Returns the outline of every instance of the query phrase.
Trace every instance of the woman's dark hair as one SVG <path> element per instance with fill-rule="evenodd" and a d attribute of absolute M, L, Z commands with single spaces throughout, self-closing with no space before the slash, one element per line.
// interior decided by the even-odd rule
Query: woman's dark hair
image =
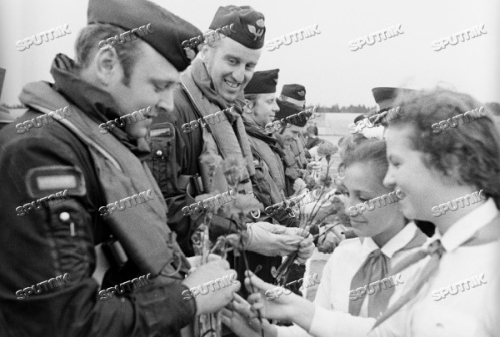
<path fill-rule="evenodd" d="M 81 30 L 75 44 L 76 56 L 76 64 L 80 69 L 84 69 L 88 67 L 95 52 L 98 51 L 101 46 L 99 46 L 100 41 L 105 40 L 108 38 L 125 33 L 125 30 L 119 27 L 109 24 L 102 24 L 98 23 L 89 25 Z M 122 79 L 122 83 L 127 86 L 130 84 L 130 78 L 135 65 L 141 54 L 139 38 L 120 44 L 118 43 L 112 46 L 116 51 L 121 65 L 124 72 L 124 78 Z"/>
<path fill-rule="evenodd" d="M 485 194 L 493 198 L 499 208 L 500 206 L 500 137 L 499 132 L 489 112 L 485 109 L 485 116 L 478 118 L 478 114 L 472 112 L 472 118 L 467 117 L 463 124 L 452 120 L 448 121 L 451 128 L 435 133 L 439 129 L 436 124 L 461 114 L 469 112 L 466 116 L 471 115 L 470 111 L 481 109 L 481 104 L 469 95 L 438 88 L 431 91 L 418 91 L 404 97 L 396 99 L 394 106 L 400 106 L 402 111 L 401 117 L 389 120 L 388 127 L 393 128 L 402 127 L 407 125 L 411 127 L 411 132 L 409 138 L 413 149 L 423 153 L 423 159 L 425 164 L 462 185 L 475 186 L 478 190 L 483 189 Z M 452 129 L 451 125 L 456 125 Z"/>

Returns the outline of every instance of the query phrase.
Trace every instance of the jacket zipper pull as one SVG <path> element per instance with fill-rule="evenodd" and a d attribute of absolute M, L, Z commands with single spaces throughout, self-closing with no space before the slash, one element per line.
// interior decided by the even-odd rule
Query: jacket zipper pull
<path fill-rule="evenodd" d="M 67 223 L 69 222 L 71 218 L 69 213 L 67 212 L 63 212 L 61 213 L 60 213 L 59 217 L 62 222 Z M 71 221 L 69 224 L 70 224 L 70 233 L 71 237 L 75 237 L 76 236 L 75 231 L 75 227 L 74 222 Z"/>

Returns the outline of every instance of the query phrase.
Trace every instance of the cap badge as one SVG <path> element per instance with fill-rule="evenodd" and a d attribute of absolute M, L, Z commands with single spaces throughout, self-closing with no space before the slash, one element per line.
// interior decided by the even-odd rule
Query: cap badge
<path fill-rule="evenodd" d="M 254 41 L 255 41 L 259 40 L 262 36 L 264 32 L 264 29 L 257 29 L 253 26 L 251 25 L 247 25 L 249 32 L 253 34 L 254 36 Z M 258 26 L 258 21 L 256 23 Z"/>
<path fill-rule="evenodd" d="M 261 28 L 264 28 L 265 26 L 264 19 L 260 19 L 256 21 L 256 25 Z"/>
<path fill-rule="evenodd" d="M 302 97 L 306 96 L 305 95 L 305 94 L 304 90 L 300 90 L 302 91 L 298 91 L 297 94 Z"/>

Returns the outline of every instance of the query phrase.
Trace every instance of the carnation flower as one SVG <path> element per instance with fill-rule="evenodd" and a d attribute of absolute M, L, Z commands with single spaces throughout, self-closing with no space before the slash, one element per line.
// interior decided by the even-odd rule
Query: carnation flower
<path fill-rule="evenodd" d="M 212 153 L 205 153 L 200 156 L 200 164 L 206 164 L 208 169 L 208 172 L 209 176 L 214 176 L 212 175 L 216 172 L 215 171 L 219 166 L 223 158 L 216 154 Z"/>
<path fill-rule="evenodd" d="M 325 157 L 328 163 L 330 160 L 332 155 L 336 153 L 338 151 L 338 147 L 335 145 L 327 141 L 325 141 L 320 145 L 319 146 L 317 152 L 318 156 Z"/>
<path fill-rule="evenodd" d="M 248 173 L 246 169 L 246 164 L 243 158 L 239 157 L 230 157 L 223 161 L 223 172 L 226 178 L 228 185 L 232 186 L 236 186 L 242 181 L 248 178 Z"/>
<path fill-rule="evenodd" d="M 251 195 L 237 194 L 232 203 L 224 205 L 224 212 L 231 217 L 238 219 L 245 216 L 252 211 L 264 210 L 261 203 Z"/>
<path fill-rule="evenodd" d="M 333 179 L 330 175 L 326 176 L 327 175 L 322 175 L 319 179 L 319 185 L 324 187 L 327 188 L 331 187 L 332 183 L 333 183 Z"/>

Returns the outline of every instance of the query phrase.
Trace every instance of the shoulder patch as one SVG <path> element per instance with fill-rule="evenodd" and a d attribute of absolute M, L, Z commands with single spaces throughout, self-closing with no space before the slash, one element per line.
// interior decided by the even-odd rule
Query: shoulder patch
<path fill-rule="evenodd" d="M 175 129 L 173 124 L 168 122 L 162 122 L 164 123 L 160 123 L 152 125 L 151 126 L 150 133 L 151 137 L 155 137 L 160 136 L 170 138 L 175 138 Z"/>
<path fill-rule="evenodd" d="M 84 177 L 82 172 L 79 168 L 71 166 L 59 166 L 43 166 L 30 169 L 27 174 L 26 179 L 28 194 L 34 199 L 39 198 L 64 190 L 68 190 L 69 195 L 84 196 L 86 193 L 86 187 Z"/>

